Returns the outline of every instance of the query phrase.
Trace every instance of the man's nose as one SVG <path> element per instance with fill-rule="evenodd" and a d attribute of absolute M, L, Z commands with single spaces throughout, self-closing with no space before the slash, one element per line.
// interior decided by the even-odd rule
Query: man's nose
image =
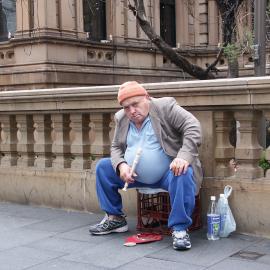
<path fill-rule="evenodd" d="M 130 112 L 132 115 L 135 111 L 135 108 L 132 106 L 130 106 Z"/>

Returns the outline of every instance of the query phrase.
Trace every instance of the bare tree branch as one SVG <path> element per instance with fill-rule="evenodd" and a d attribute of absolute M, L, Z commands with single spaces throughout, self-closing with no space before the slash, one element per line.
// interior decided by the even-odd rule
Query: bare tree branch
<path fill-rule="evenodd" d="M 211 73 L 211 69 L 219 62 L 216 60 L 211 64 L 211 68 L 204 69 L 200 67 L 189 62 L 186 58 L 182 56 L 178 53 L 170 46 L 158 35 L 155 32 L 146 18 L 144 4 L 143 0 L 134 0 L 134 6 L 129 2 L 128 8 L 133 12 L 133 14 L 137 19 L 140 26 L 144 32 L 148 37 L 157 47 L 163 54 L 165 56 L 172 62 L 179 67 L 185 72 L 194 77 L 198 79 L 214 79 L 215 77 L 213 73 Z M 222 52 L 220 51 L 219 56 Z"/>
<path fill-rule="evenodd" d="M 226 45 L 233 42 L 233 39 L 235 35 L 236 23 L 236 15 L 238 10 L 241 5 L 245 0 L 216 0 L 217 5 L 221 15 L 222 21 L 223 35 L 223 39 L 224 45 Z"/>
<path fill-rule="evenodd" d="M 221 48 L 217 56 L 217 57 L 213 63 L 209 65 L 208 66 L 206 70 L 208 72 L 212 70 L 213 70 L 213 69 L 217 64 L 223 54 L 223 48 Z"/>

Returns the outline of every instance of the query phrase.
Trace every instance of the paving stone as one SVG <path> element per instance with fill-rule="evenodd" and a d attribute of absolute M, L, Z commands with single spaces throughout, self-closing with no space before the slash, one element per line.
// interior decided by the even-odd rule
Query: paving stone
<path fill-rule="evenodd" d="M 32 248 L 26 247 L 18 247 L 16 248 L 15 248 L 0 252 L 0 269 L 3 270 L 18 270 L 25 269 L 28 267 L 33 266 L 40 263 L 45 262 L 54 258 L 64 255 L 64 253 L 40 250 Z"/>
<path fill-rule="evenodd" d="M 231 258 L 227 259 L 226 259 L 206 269 L 209 270 L 252 270 L 269 270 L 269 265 L 263 264 L 256 261 L 242 260 L 229 259 Z"/>
<path fill-rule="evenodd" d="M 59 238 L 73 240 L 77 241 L 93 243 L 94 244 L 98 244 L 109 240 L 118 237 L 117 234 L 112 234 L 101 236 L 103 235 L 97 236 L 91 235 L 89 232 L 89 226 L 85 226 L 77 229 L 71 230 L 63 233 L 59 233 L 54 237 Z M 131 234 L 128 231 L 125 235 L 127 236 Z"/>
<path fill-rule="evenodd" d="M 41 220 L 46 220 L 55 218 L 59 218 L 62 215 L 66 215 L 67 212 L 65 210 L 52 208 L 38 206 L 26 205 L 15 204 L 7 203 L 0 203 L 0 213 L 11 215 L 24 218 L 31 218 Z"/>
<path fill-rule="evenodd" d="M 145 269 L 149 270 L 178 269 L 200 270 L 211 269 L 223 270 L 227 269 L 260 270 L 269 269 L 270 261 L 270 239 L 234 233 L 228 238 L 215 241 L 207 241 L 205 229 L 191 233 L 192 249 L 186 252 L 176 251 L 172 249 L 172 240 L 170 236 L 164 237 L 163 241 L 128 247 L 123 246 L 125 238 L 136 233 L 136 218 L 128 217 L 129 231 L 121 234 L 112 234 L 104 236 L 93 236 L 88 233 L 89 226 L 100 221 L 105 215 L 82 212 L 23 205 L 4 203 L 0 203 L 0 270 L 22 270 L 42 270 L 53 269 L 78 270 L 91 269 L 95 270 L 102 269 Z M 258 252 L 263 256 L 253 257 L 251 252 Z M 237 252 L 241 254 L 247 253 L 246 257 L 237 256 Z M 256 261 L 251 259 L 256 257 Z"/>
<path fill-rule="evenodd" d="M 71 213 L 66 213 L 65 215 L 61 215 L 60 217 L 37 223 L 24 227 L 33 230 L 38 230 L 52 232 L 62 232 L 69 231 L 69 230 L 84 226 L 89 223 L 89 215 L 85 214 Z"/>
<path fill-rule="evenodd" d="M 50 237 L 50 238 L 45 239 L 28 244 L 27 247 L 35 248 L 43 250 L 62 252 L 68 254 L 75 254 L 80 253 L 86 249 L 90 247 L 94 248 L 96 244 L 96 243 L 76 241 L 76 240 L 61 239 L 61 238 Z"/>
<path fill-rule="evenodd" d="M 173 262 L 165 260 L 161 260 L 149 258 L 143 258 L 136 260 L 126 264 L 116 269 L 123 270 L 136 270 L 140 269 L 155 270 L 177 270 L 181 269 L 196 270 L 200 270 L 205 268 L 205 267 L 177 262 Z"/>
<path fill-rule="evenodd" d="M 97 267 L 90 264 L 81 263 L 77 262 L 67 261 L 60 259 L 56 259 L 58 260 L 55 260 L 37 265 L 33 267 L 28 268 L 27 270 L 47 270 L 51 269 L 56 270 L 64 270 L 62 269 L 69 270 L 98 270 L 107 269 L 109 268 Z"/>
<path fill-rule="evenodd" d="M 192 249 L 186 252 L 177 251 L 173 252 L 169 249 L 165 249 L 161 251 L 155 253 L 147 257 L 149 257 L 164 260 L 169 260 L 171 261 L 188 263 L 192 262 L 192 264 L 203 266 L 210 266 L 222 260 L 240 250 L 252 244 L 252 242 L 235 237 L 220 239 L 221 240 L 211 241 L 207 240 L 204 234 L 199 237 L 198 233 L 196 238 L 191 235 L 192 245 Z"/>
<path fill-rule="evenodd" d="M 21 227 L 39 222 L 41 221 L 37 219 L 28 218 L 24 218 L 15 216 L 4 215 L 0 215 L 0 232 L 11 230 Z"/>
<path fill-rule="evenodd" d="M 0 233 L 0 251 L 3 250 L 8 249 L 19 246 L 25 245 L 38 240 L 45 239 L 55 234 L 51 232 L 37 231 L 22 228 L 18 228 L 11 231 L 1 232 Z"/>
<path fill-rule="evenodd" d="M 89 233 L 89 225 L 82 227 L 62 233 L 57 234 L 56 237 L 59 238 L 89 242 L 94 243 L 100 243 L 119 236 L 118 234 L 113 234 L 102 236 L 94 236 Z M 125 235 L 125 236 L 129 236 L 137 233 L 136 228 L 136 222 L 137 222 L 135 218 L 128 218 L 128 222 L 129 230 Z M 90 215 L 91 222 L 88 223 L 91 224 L 95 224 L 101 221 L 103 217 L 103 215 Z"/>
<path fill-rule="evenodd" d="M 111 268 L 117 268 L 129 262 L 133 261 L 146 255 L 151 254 L 164 248 L 168 246 L 167 241 L 161 241 L 142 245 L 138 245 L 134 247 L 127 247 L 123 246 L 124 240 L 126 238 L 121 235 L 123 234 L 118 234 L 118 237 L 104 242 L 95 246 L 95 248 L 91 248 L 87 250 L 81 254 L 76 255 L 64 256 L 64 259 L 74 261 L 86 263 L 90 263 L 96 266 Z"/>
<path fill-rule="evenodd" d="M 266 254 L 270 254 L 270 239 L 265 239 L 263 240 L 262 240 L 253 244 L 246 249 L 246 250 L 251 251 L 255 251 L 259 253 Z"/>
<path fill-rule="evenodd" d="M 266 265 L 270 266 L 270 255 L 265 255 L 261 257 L 256 261 L 259 263 L 268 264 Z"/>

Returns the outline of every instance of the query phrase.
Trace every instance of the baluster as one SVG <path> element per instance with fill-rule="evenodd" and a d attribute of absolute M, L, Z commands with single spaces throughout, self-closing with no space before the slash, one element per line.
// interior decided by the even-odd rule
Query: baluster
<path fill-rule="evenodd" d="M 26 115 L 18 115 L 16 116 L 17 126 L 17 138 L 18 142 L 17 146 L 18 156 L 18 160 L 17 165 L 21 167 L 27 167 L 27 146 L 26 148 L 27 140 L 27 136 L 26 131 L 27 133 L 26 120 Z"/>
<path fill-rule="evenodd" d="M 31 115 L 27 115 L 26 120 L 27 118 L 27 123 L 26 121 L 27 127 L 27 152 L 28 166 L 34 166 L 35 158 L 36 158 L 34 152 L 34 125 L 33 116 Z"/>
<path fill-rule="evenodd" d="M 1 160 L 3 156 L 2 149 L 2 147 L 4 135 L 2 127 L 3 126 L 1 122 L 1 116 L 0 118 L 0 167 L 1 165 Z"/>
<path fill-rule="evenodd" d="M 1 166 L 6 167 L 12 166 L 11 165 L 11 133 L 10 120 L 10 116 L 8 115 L 0 115 L 1 129 Z"/>
<path fill-rule="evenodd" d="M 82 126 L 83 130 L 83 155 L 84 163 L 83 168 L 86 169 L 90 169 L 92 160 L 90 153 L 90 146 L 91 144 L 89 136 L 90 126 L 90 115 L 88 114 L 83 114 L 83 122 Z"/>
<path fill-rule="evenodd" d="M 33 116 L 34 126 L 34 150 L 36 157 L 35 162 L 35 166 L 40 168 L 51 167 L 52 167 L 52 150 L 51 129 L 51 120 L 50 115 L 45 115 L 39 114 L 41 115 L 35 115 Z"/>
<path fill-rule="evenodd" d="M 231 165 L 230 167 L 230 160 L 234 159 L 234 148 L 231 144 L 229 139 L 229 135 L 231 128 L 231 124 L 233 120 L 233 113 L 231 112 L 215 112 L 214 115 L 216 131 L 216 138 L 215 159 L 216 163 L 215 170 L 215 176 L 218 177 L 228 177 L 234 174 L 234 170 L 233 169 Z"/>
<path fill-rule="evenodd" d="M 265 151 L 265 159 L 269 161 L 267 162 L 270 162 L 270 146 L 268 146 Z M 270 110 L 266 110 L 264 111 L 264 115 L 266 119 L 266 120 L 270 121 Z M 266 176 L 269 180 L 270 176 L 270 170 L 269 168 L 266 172 Z M 267 132 L 270 132 L 270 130 L 267 130 Z"/>
<path fill-rule="evenodd" d="M 17 145 L 18 157 L 17 166 L 23 167 L 32 166 L 34 165 L 34 161 L 33 142 L 33 121 L 31 116 L 23 115 L 18 115 L 16 116 L 17 126 L 17 138 L 18 142 Z"/>
<path fill-rule="evenodd" d="M 237 138 L 235 153 L 235 157 L 239 165 L 236 174 L 239 178 L 248 178 L 252 179 L 262 177 L 263 175 L 263 170 L 258 166 L 259 160 L 262 154 L 262 147 L 258 144 L 257 133 L 259 120 L 261 116 L 261 113 L 257 111 L 239 111 L 235 113 L 235 119 L 239 122 L 240 126 L 239 126 L 238 130 L 240 134 Z"/>
<path fill-rule="evenodd" d="M 93 112 L 90 116 L 90 128 L 91 126 L 90 133 L 91 149 L 91 153 L 92 157 L 95 157 L 100 158 L 104 156 L 109 156 L 110 154 L 110 142 L 109 133 L 110 127 L 109 127 L 111 116 L 110 118 L 110 114 L 94 113 Z"/>
<path fill-rule="evenodd" d="M 17 134 L 18 130 L 17 126 L 16 117 L 15 115 L 11 115 L 10 118 L 10 134 L 11 142 L 10 140 L 11 152 L 11 166 L 16 166 L 17 164 L 18 158 L 17 145 L 18 141 L 17 137 L 18 138 Z"/>
<path fill-rule="evenodd" d="M 52 151 L 54 155 L 53 166 L 55 168 L 69 168 L 71 163 L 70 147 L 69 140 L 69 134 L 70 130 L 69 123 L 69 117 L 68 115 L 56 114 L 52 114 L 51 118 L 52 122 Z"/>
<path fill-rule="evenodd" d="M 70 117 L 71 122 L 70 125 L 71 129 L 70 134 L 71 149 L 72 159 L 71 168 L 74 169 L 89 169 L 91 161 L 90 160 L 90 146 L 88 132 L 89 134 L 89 115 L 83 114 L 71 114 Z"/>
<path fill-rule="evenodd" d="M 114 115 L 116 114 L 112 113 L 110 115 L 110 121 L 109 126 L 110 130 L 109 133 L 109 137 L 110 143 L 112 143 L 115 130 L 115 124 Z"/>

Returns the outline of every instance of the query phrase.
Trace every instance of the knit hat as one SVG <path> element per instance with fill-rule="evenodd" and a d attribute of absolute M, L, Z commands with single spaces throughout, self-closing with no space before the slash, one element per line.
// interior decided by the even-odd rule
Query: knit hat
<path fill-rule="evenodd" d="M 148 94 L 145 88 L 141 86 L 138 82 L 134 81 L 130 81 L 123 83 L 120 87 L 118 93 L 118 101 L 120 105 L 125 99 L 132 97 L 137 96 L 149 95 Z"/>

